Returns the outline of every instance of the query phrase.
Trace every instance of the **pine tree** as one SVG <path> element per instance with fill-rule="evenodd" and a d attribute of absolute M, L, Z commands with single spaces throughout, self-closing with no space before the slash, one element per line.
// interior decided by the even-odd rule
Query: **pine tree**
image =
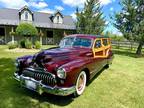
<path fill-rule="evenodd" d="M 115 27 L 121 31 L 126 39 L 131 40 L 129 41 L 134 41 L 139 43 L 139 45 L 137 49 L 136 54 L 141 55 L 142 46 L 144 45 L 144 1 L 142 0 L 122 0 L 120 3 L 122 7 L 122 11 L 121 12 L 116 14 L 115 17 L 115 24 L 114 22 Z"/>
<path fill-rule="evenodd" d="M 77 16 L 77 31 L 78 33 L 91 34 L 100 34 L 104 31 L 105 23 L 103 16 L 103 13 L 102 13 L 99 0 L 87 0 L 84 6 L 84 7 L 81 11 L 80 13 L 77 7 L 77 11 L 76 9 L 77 13 L 76 14 Z"/>

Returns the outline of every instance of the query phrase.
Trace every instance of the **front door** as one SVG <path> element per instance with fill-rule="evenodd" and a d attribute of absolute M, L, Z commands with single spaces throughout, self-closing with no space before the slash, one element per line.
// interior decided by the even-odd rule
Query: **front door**
<path fill-rule="evenodd" d="M 95 75 L 95 73 L 99 72 L 107 63 L 107 58 L 109 54 L 110 46 L 111 48 L 110 44 L 110 40 L 107 38 L 99 38 L 95 39 L 93 46 L 92 50 L 93 48 L 93 56 L 94 54 L 93 61 L 93 70 L 94 70 L 91 74 L 91 76 Z"/>
<path fill-rule="evenodd" d="M 92 50 L 93 48 L 93 56 L 94 54 L 93 61 L 93 70 L 91 74 L 92 77 L 98 72 L 102 69 L 103 56 L 104 52 L 102 42 L 100 38 L 99 38 L 95 40 L 93 46 Z"/>
<path fill-rule="evenodd" d="M 54 43 L 53 36 L 53 31 L 47 31 L 47 44 L 53 44 Z"/>
<path fill-rule="evenodd" d="M 4 44 L 5 42 L 5 29 L 2 27 L 0 27 L 0 44 Z"/>

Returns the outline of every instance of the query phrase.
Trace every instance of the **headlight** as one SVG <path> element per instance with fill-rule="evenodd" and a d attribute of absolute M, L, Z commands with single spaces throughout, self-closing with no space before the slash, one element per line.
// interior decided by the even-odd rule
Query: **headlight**
<path fill-rule="evenodd" d="M 59 68 L 57 71 L 57 76 L 62 79 L 65 79 L 66 77 L 66 72 L 64 68 Z"/>
<path fill-rule="evenodd" d="M 32 62 L 32 59 L 30 58 L 28 58 L 27 61 L 28 64 Z"/>
<path fill-rule="evenodd" d="M 15 61 L 15 66 L 18 67 L 19 67 L 20 63 L 20 61 L 18 60 Z"/>

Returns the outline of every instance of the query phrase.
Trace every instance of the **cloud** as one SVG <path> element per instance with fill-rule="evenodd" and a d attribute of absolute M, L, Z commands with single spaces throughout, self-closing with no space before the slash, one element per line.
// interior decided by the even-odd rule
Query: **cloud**
<path fill-rule="evenodd" d="M 45 0 L 27 0 L 30 2 L 40 2 Z"/>
<path fill-rule="evenodd" d="M 124 36 L 123 35 L 120 31 L 116 29 L 117 30 L 112 31 L 112 33 L 120 36 Z"/>
<path fill-rule="evenodd" d="M 56 10 L 63 11 L 65 9 L 61 6 L 56 5 L 55 8 Z"/>
<path fill-rule="evenodd" d="M 28 3 L 24 0 L 0 0 L 0 4 L 4 6 L 4 7 L 11 8 L 18 9 L 24 6 L 24 5 L 28 5 Z"/>
<path fill-rule="evenodd" d="M 29 2 L 29 5 L 38 9 L 44 8 L 48 6 L 49 5 L 45 2 L 41 1 L 42 2 Z"/>
<path fill-rule="evenodd" d="M 55 11 L 51 9 L 47 8 L 43 8 L 45 9 L 40 9 L 38 12 L 48 13 L 53 14 Z"/>
<path fill-rule="evenodd" d="M 63 3 L 72 7 L 77 7 L 75 6 L 83 7 L 84 3 L 86 0 L 62 0 Z"/>
<path fill-rule="evenodd" d="M 120 36 L 124 35 L 116 28 L 109 22 L 108 26 L 106 26 L 105 31 L 106 33 L 108 31 L 112 33 L 113 34 L 115 34 Z M 106 22 L 107 22 L 107 21 L 106 20 Z"/>
<path fill-rule="evenodd" d="M 109 23 L 109 21 L 107 21 L 106 20 L 105 25 L 108 25 Z"/>
<path fill-rule="evenodd" d="M 107 5 L 113 1 L 111 0 L 99 0 L 102 6 L 103 5 Z"/>
<path fill-rule="evenodd" d="M 63 3 L 72 7 L 77 7 L 75 6 L 82 7 L 83 7 L 85 2 L 87 1 L 85 0 L 62 0 Z M 100 4 L 103 5 L 107 5 L 112 2 L 116 0 L 99 0 Z"/>
<path fill-rule="evenodd" d="M 26 5 L 29 6 L 34 7 L 38 9 L 45 8 L 49 5 L 48 4 L 42 0 L 30 0 L 26 2 L 26 0 L 0 0 L 0 4 L 5 7 L 8 8 L 19 9 Z"/>
<path fill-rule="evenodd" d="M 77 14 L 73 13 L 69 16 L 72 16 L 73 19 L 76 20 L 76 15 Z"/>
<path fill-rule="evenodd" d="M 110 11 L 113 11 L 115 9 L 112 7 L 111 6 Z"/>

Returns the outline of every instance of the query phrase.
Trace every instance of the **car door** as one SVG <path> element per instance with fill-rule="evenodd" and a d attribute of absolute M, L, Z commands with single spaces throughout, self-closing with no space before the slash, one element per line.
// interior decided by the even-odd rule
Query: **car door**
<path fill-rule="evenodd" d="M 110 39 L 108 38 L 102 38 L 102 43 L 104 47 L 103 46 L 104 50 L 104 56 L 102 57 L 107 58 L 109 56 L 109 52 L 111 48 L 110 41 Z"/>
<path fill-rule="evenodd" d="M 92 77 L 98 72 L 101 70 L 103 65 L 102 66 L 103 62 L 102 64 L 103 60 L 103 57 L 104 51 L 101 38 L 98 38 L 94 40 L 93 49 L 92 47 L 93 53 L 93 70 L 91 74 Z"/>

